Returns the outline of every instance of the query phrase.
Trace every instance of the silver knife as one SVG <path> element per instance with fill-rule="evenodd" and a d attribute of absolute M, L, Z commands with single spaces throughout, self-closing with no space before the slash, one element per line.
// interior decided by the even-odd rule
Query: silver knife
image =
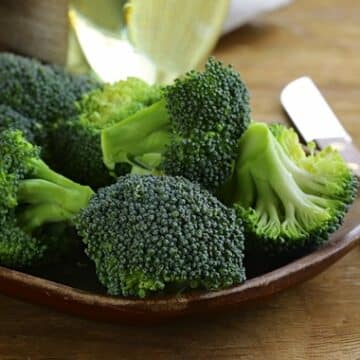
<path fill-rule="evenodd" d="M 291 82 L 282 90 L 280 98 L 283 107 L 294 124 L 298 131 L 306 142 L 315 141 L 317 145 L 320 149 L 326 146 L 331 146 L 337 149 L 357 176 L 360 176 L 360 152 L 352 142 L 352 138 L 346 131 L 312 79 L 308 77 L 301 77 Z"/>

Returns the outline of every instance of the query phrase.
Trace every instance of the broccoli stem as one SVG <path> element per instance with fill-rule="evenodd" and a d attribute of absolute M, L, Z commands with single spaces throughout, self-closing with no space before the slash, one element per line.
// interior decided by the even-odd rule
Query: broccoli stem
<path fill-rule="evenodd" d="M 31 161 L 31 177 L 49 181 L 59 185 L 71 187 L 77 186 L 78 187 L 83 187 L 83 186 L 58 173 L 51 169 L 44 161 L 39 158 L 33 158 Z"/>
<path fill-rule="evenodd" d="M 295 166 L 287 166 L 290 162 L 283 150 L 272 135 L 267 129 L 265 125 L 259 124 L 254 124 L 249 129 L 240 142 L 240 164 L 243 158 L 249 159 L 237 171 L 237 175 L 239 179 L 245 178 L 244 187 L 239 188 L 236 198 L 242 206 L 255 206 L 259 215 L 259 223 L 262 229 L 273 236 L 278 235 L 269 225 L 279 224 L 279 220 L 283 221 L 281 226 L 283 231 L 291 236 L 300 233 L 306 225 L 308 228 L 315 227 L 319 221 L 325 221 L 329 218 L 326 210 L 315 201 L 314 197 L 303 192 L 295 180 L 298 173 Z M 250 174 L 256 185 L 258 197 L 247 193 L 253 190 L 248 179 Z M 256 204 L 250 204 L 251 200 L 256 200 Z M 243 173 L 248 173 L 248 177 L 243 177 Z M 241 144 L 247 144 L 243 148 Z"/>
<path fill-rule="evenodd" d="M 32 162 L 32 170 L 30 175 L 32 178 L 21 180 L 19 185 L 18 196 L 19 203 L 25 205 L 20 211 L 19 217 L 25 228 L 31 230 L 47 222 L 60 221 L 68 220 L 79 212 L 82 208 L 86 207 L 91 198 L 94 193 L 90 187 L 78 184 L 66 178 L 52 170 L 40 159 L 34 159 Z"/>
<path fill-rule="evenodd" d="M 132 167 L 131 172 L 133 174 L 145 174 L 160 175 L 161 171 L 158 171 L 157 169 L 160 163 L 162 158 L 161 153 L 147 153 L 143 155 L 132 159 L 134 164 Z"/>
<path fill-rule="evenodd" d="M 167 110 L 165 100 L 162 100 L 138 112 L 121 122 L 102 131 L 101 138 L 101 142 L 104 164 L 112 171 L 117 163 L 124 162 L 132 163 L 132 158 L 148 153 L 161 153 L 170 141 L 168 129 L 170 124 Z"/>
<path fill-rule="evenodd" d="M 290 234 L 299 232 L 303 226 L 311 224 L 315 218 L 317 220 L 321 219 L 325 220 L 327 216 L 326 211 L 315 204 L 307 194 L 303 192 L 296 182 L 292 173 L 287 169 L 278 153 L 283 151 L 273 138 L 271 134 L 271 144 L 263 155 L 266 159 L 264 166 L 266 170 L 264 173 L 259 166 L 253 170 L 255 173 L 259 170 L 261 174 L 268 174 L 268 181 L 273 191 L 280 200 L 281 206 L 278 211 L 281 215 L 282 209 L 284 209 L 284 218 L 286 219 L 283 224 L 284 230 Z M 317 222 L 315 220 L 314 225 L 315 226 Z"/>
<path fill-rule="evenodd" d="M 329 187 L 325 186 L 325 180 L 321 176 L 317 176 L 317 177 L 301 168 L 296 165 L 286 154 L 282 148 L 278 146 L 277 152 L 283 164 L 286 168 L 292 175 L 298 185 L 301 189 L 301 190 L 305 191 L 309 193 L 316 194 L 320 193 L 329 194 L 334 193 L 333 188 L 329 183 Z"/>
<path fill-rule="evenodd" d="M 80 209 L 87 205 L 91 194 L 86 188 L 82 186 L 64 187 L 46 180 L 38 179 L 29 179 L 21 181 L 18 194 L 18 199 L 21 203 L 28 204 L 33 204 L 50 203 L 55 204 L 65 209 L 69 212 L 76 214 Z"/>
<path fill-rule="evenodd" d="M 256 183 L 256 187 L 259 195 L 257 199 L 256 205 L 256 209 L 260 216 L 259 221 L 259 225 L 263 227 L 267 234 L 271 237 L 275 237 L 279 235 L 280 231 L 280 224 L 279 213 L 281 208 L 277 197 L 272 188 L 265 182 L 260 181 Z"/>
<path fill-rule="evenodd" d="M 31 233 L 35 229 L 39 227 L 48 222 L 55 222 L 66 221 L 70 219 L 74 214 L 67 211 L 59 206 L 55 204 L 47 203 L 42 203 L 44 204 L 34 205 L 24 211 L 21 211 L 17 216 L 19 223 L 24 231 Z"/>

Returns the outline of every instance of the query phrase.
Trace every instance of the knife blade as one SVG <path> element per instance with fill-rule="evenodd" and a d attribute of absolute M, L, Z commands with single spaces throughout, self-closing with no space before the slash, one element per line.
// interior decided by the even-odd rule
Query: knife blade
<path fill-rule="evenodd" d="M 315 141 L 317 145 L 320 149 L 330 146 L 338 150 L 355 174 L 360 177 L 360 152 L 352 142 L 352 138 L 344 128 L 312 79 L 306 76 L 296 79 L 285 86 L 280 95 L 280 100 L 282 105 L 290 119 L 306 142 Z"/>

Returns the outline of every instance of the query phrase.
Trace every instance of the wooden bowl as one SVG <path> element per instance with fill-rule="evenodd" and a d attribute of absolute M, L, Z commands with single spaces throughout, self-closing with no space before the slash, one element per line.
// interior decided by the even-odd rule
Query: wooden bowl
<path fill-rule="evenodd" d="M 310 254 L 268 273 L 252 278 L 241 285 L 214 292 L 197 291 L 175 296 L 160 297 L 143 300 L 114 297 L 105 295 L 104 290 L 97 282 L 94 271 L 91 266 L 77 267 L 73 269 L 65 265 L 54 271 L 54 268 L 42 270 L 40 277 L 0 267 L 0 291 L 5 294 L 39 304 L 44 305 L 72 314 L 88 318 L 106 321 L 140 324 L 151 324 L 202 313 L 233 309 L 238 309 L 249 303 L 266 298 L 289 287 L 311 278 L 323 271 L 342 257 L 360 242 L 360 202 L 359 197 L 350 210 L 341 229 L 335 233 L 326 245 Z"/>

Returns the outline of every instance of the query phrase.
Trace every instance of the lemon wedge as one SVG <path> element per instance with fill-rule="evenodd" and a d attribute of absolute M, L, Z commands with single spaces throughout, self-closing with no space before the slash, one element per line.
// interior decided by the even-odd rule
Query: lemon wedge
<path fill-rule="evenodd" d="M 69 44 L 68 63 L 69 70 L 83 72 L 90 68 L 98 77 L 107 82 L 112 82 L 132 76 L 138 77 L 150 83 L 159 82 L 169 82 L 183 73 L 200 65 L 212 49 L 221 33 L 224 21 L 228 12 L 229 0 L 130 0 L 126 2 L 122 0 L 85 0 L 71 0 L 69 12 L 69 18 L 72 30 Z M 109 16 L 115 12 L 120 14 L 113 16 Z"/>
<path fill-rule="evenodd" d="M 208 55 L 214 46 L 222 30 L 225 19 L 228 13 L 229 5 L 229 0 L 129 0 L 124 9 L 124 18 L 127 26 L 129 39 L 136 49 L 144 54 L 158 68 L 157 81 L 166 82 L 189 70 L 197 67 Z"/>

